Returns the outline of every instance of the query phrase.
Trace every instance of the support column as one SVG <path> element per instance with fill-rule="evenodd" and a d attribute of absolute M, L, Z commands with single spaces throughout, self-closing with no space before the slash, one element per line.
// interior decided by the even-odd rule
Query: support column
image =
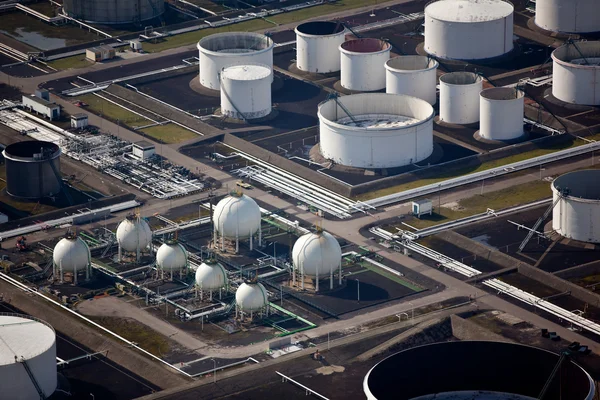
<path fill-rule="evenodd" d="M 334 289 L 333 288 L 333 277 L 334 279 L 333 273 L 333 269 L 331 269 L 330 272 L 330 290 Z"/>
<path fill-rule="evenodd" d="M 315 291 L 318 292 L 319 290 L 319 266 L 317 263 L 316 278 Z"/>
<path fill-rule="evenodd" d="M 340 259 L 339 268 L 339 285 L 343 284 L 342 283 L 342 264 Z"/>
<path fill-rule="evenodd" d="M 261 225 L 259 225 L 258 236 L 259 234 L 258 239 L 258 246 L 261 247 L 262 247 L 262 229 Z"/>
<path fill-rule="evenodd" d="M 86 267 L 86 280 L 89 281 L 90 279 L 90 274 L 91 266 L 89 263 Z"/>
<path fill-rule="evenodd" d="M 119 243 L 118 250 L 118 261 L 121 262 L 122 256 L 122 249 L 120 244 Z"/>
<path fill-rule="evenodd" d="M 73 282 L 76 286 L 78 282 L 78 273 L 77 266 L 74 266 L 73 277 Z"/>
<path fill-rule="evenodd" d="M 253 248 L 253 235 L 250 235 L 250 249 L 252 252 Z"/>

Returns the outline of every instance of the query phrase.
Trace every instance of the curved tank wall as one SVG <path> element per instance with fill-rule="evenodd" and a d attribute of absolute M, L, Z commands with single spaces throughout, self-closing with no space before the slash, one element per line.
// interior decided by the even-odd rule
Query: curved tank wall
<path fill-rule="evenodd" d="M 202 85 L 210 89 L 219 90 L 220 86 L 219 74 L 223 68 L 237 65 L 260 64 L 267 65 L 271 70 L 273 65 L 273 50 L 274 44 L 272 39 L 262 34 L 249 32 L 232 32 L 230 33 L 219 33 L 208 36 L 200 40 L 197 45 L 199 52 L 199 65 L 200 73 L 199 78 Z"/>
<path fill-rule="evenodd" d="M 141 1 L 137 0 L 63 0 L 63 7 L 66 14 L 71 17 L 82 21 L 106 24 L 124 24 L 137 23 L 158 17 L 164 13 L 165 9 L 165 0 L 145 0 Z"/>
<path fill-rule="evenodd" d="M 416 97 L 424 100 L 433 106 L 436 102 L 437 69 L 440 64 L 435 60 L 425 56 L 412 56 L 401 56 L 390 59 L 385 63 L 386 75 L 386 93 L 395 94 L 402 94 Z"/>
<path fill-rule="evenodd" d="M 233 192 L 228 196 L 221 200 L 215 207 L 213 213 L 213 222 L 218 233 L 227 238 L 231 239 L 240 238 L 238 239 L 248 238 L 258 232 L 261 222 L 261 215 L 260 208 L 253 199 L 244 194 Z"/>
<path fill-rule="evenodd" d="M 260 310 L 268 305 L 268 300 L 267 291 L 261 283 L 242 283 L 236 291 L 235 297 L 237 306 L 243 311 L 247 312 Z"/>
<path fill-rule="evenodd" d="M 223 266 L 217 262 L 205 262 L 200 265 L 196 271 L 195 278 L 196 285 L 203 290 L 216 290 L 225 287 L 227 283 L 227 275 Z"/>
<path fill-rule="evenodd" d="M 479 135 L 484 139 L 501 141 L 512 140 L 519 138 L 524 134 L 523 126 L 524 110 L 524 92 L 512 88 L 498 87 L 485 89 L 480 94 L 480 126 Z"/>
<path fill-rule="evenodd" d="M 345 41 L 346 29 L 343 24 L 339 22 L 323 21 L 314 21 L 301 24 L 295 28 L 296 38 L 296 65 L 299 70 L 312 73 L 325 73 L 336 72 L 340 70 L 340 63 L 339 46 Z"/>
<path fill-rule="evenodd" d="M 272 71 L 268 65 L 255 64 L 253 65 L 241 65 L 224 68 L 221 73 L 221 113 L 229 117 L 246 120 L 260 118 L 266 116 L 271 113 L 272 106 L 271 95 Z"/>
<path fill-rule="evenodd" d="M 6 168 L 6 192 L 12 196 L 27 199 L 35 199 L 58 195 L 61 189 L 60 164 L 61 151 L 58 145 L 50 142 L 40 141 L 25 141 L 15 143 L 8 146 L 3 150 Z"/>
<path fill-rule="evenodd" d="M 315 233 L 308 233 L 298 238 L 293 247 L 292 253 L 292 257 L 294 268 L 308 277 L 323 277 L 327 276 L 338 268 L 341 262 L 342 253 L 341 248 L 336 238 L 327 232 L 319 232 Z"/>
<path fill-rule="evenodd" d="M 513 48 L 513 16 L 514 8 L 511 3 L 501 0 L 441 0 L 430 2 L 425 8 L 425 36 L 424 49 L 427 53 L 444 59 L 477 60 L 497 57 L 510 52 Z"/>
<path fill-rule="evenodd" d="M 50 397 L 54 392 L 57 386 L 56 336 L 53 328 L 45 322 L 28 316 L 16 314 L 0 315 L 0 368 L 0 385 L 3 398 L 14 400 L 24 400 L 39 399 L 40 396 L 20 360 L 25 360 L 35 379 L 46 398 Z"/>
<path fill-rule="evenodd" d="M 553 210 L 552 229 L 563 236 L 572 239 L 585 242 L 600 243 L 600 185 L 600 170 L 583 170 L 565 174 L 554 180 L 551 187 L 553 194 L 554 202 L 559 198 L 559 192 L 563 193 L 562 198 L 555 206 Z"/>
<path fill-rule="evenodd" d="M 598 10 L 599 5 L 597 0 L 537 0 L 535 6 L 535 24 L 544 29 L 551 31 L 569 33 L 587 33 L 600 31 L 600 14 Z"/>
<path fill-rule="evenodd" d="M 482 89 L 483 84 L 481 76 L 470 72 L 454 72 L 445 74 L 440 77 L 440 106 L 439 117 L 440 121 L 452 124 L 469 124 L 478 122 L 480 117 L 480 100 L 479 95 Z"/>
<path fill-rule="evenodd" d="M 123 220 L 119 225 L 117 229 L 116 236 L 118 244 L 126 251 L 132 252 L 146 248 L 150 243 L 152 239 L 152 232 L 150 227 L 146 220 L 135 216 L 131 216 Z"/>
<path fill-rule="evenodd" d="M 554 97 L 565 102 L 575 104 L 596 106 L 600 105 L 600 41 L 590 41 L 588 42 L 578 42 L 575 44 L 567 44 L 560 47 L 552 53 L 553 65 L 553 80 L 552 93 Z"/>
<path fill-rule="evenodd" d="M 168 271 L 176 271 L 187 267 L 188 263 L 188 253 L 181 243 L 175 241 L 171 242 L 163 243 L 159 248 L 156 254 L 156 265 L 161 269 Z"/>
<path fill-rule="evenodd" d="M 53 255 L 53 262 L 55 266 L 62 268 L 63 271 L 68 272 L 81 271 L 91 264 L 91 255 L 88 245 L 79 237 L 65 237 L 58 242 L 54 248 Z"/>
<path fill-rule="evenodd" d="M 341 61 L 341 84 L 343 88 L 355 91 L 375 91 L 384 89 L 386 84 L 385 69 L 385 63 L 389 59 L 391 50 L 391 45 L 385 41 L 371 38 L 349 40 L 339 46 Z"/>
<path fill-rule="evenodd" d="M 377 364 L 368 372 L 363 382 L 363 388 L 368 400 L 392 400 L 437 399 L 436 393 L 446 393 L 448 398 L 459 400 L 470 400 L 479 398 L 474 396 L 472 392 L 488 392 L 505 393 L 495 399 L 536 399 L 559 359 L 559 355 L 545 350 L 523 345 L 504 342 L 472 341 L 458 341 L 438 343 L 411 348 L 390 356 Z M 594 382 L 588 373 L 572 361 L 565 361 L 561 367 L 561 372 L 551 383 L 545 398 L 552 399 L 593 400 L 595 388 Z M 427 374 L 423 374 L 423 369 L 414 367 L 421 364 L 427 359 Z M 489 360 L 493 353 L 493 363 Z M 453 392 L 453 398 L 447 392 Z"/>
<path fill-rule="evenodd" d="M 388 168 L 402 166 L 421 161 L 430 156 L 433 151 L 433 119 L 435 114 L 431 105 L 423 100 L 411 96 L 377 93 L 368 93 L 340 97 L 337 101 L 341 102 L 359 124 L 354 123 L 334 99 L 321 103 L 318 109 L 318 115 L 320 123 L 320 149 L 322 156 L 336 163 L 361 168 Z"/>

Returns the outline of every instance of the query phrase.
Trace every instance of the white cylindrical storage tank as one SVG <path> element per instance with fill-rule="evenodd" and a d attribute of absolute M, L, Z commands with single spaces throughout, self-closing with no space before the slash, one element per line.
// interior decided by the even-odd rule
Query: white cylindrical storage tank
<path fill-rule="evenodd" d="M 600 243 L 600 184 L 600 170 L 583 170 L 565 174 L 554 180 L 552 184 L 552 189 L 554 201 L 558 199 L 560 192 L 562 197 L 555 206 L 553 210 L 552 229 L 563 236 L 575 240 L 593 243 Z"/>
<path fill-rule="evenodd" d="M 597 106 L 600 105 L 600 41 L 592 41 L 588 42 L 580 42 L 564 45 L 555 50 L 552 54 L 553 64 L 553 81 L 552 92 L 553 96 L 562 101 L 573 104 Z M 597 13 L 600 14 L 600 8 Z"/>
<path fill-rule="evenodd" d="M 133 252 L 146 248 L 150 243 L 152 239 L 152 232 L 150 227 L 146 220 L 137 216 L 129 216 L 119 224 L 116 234 L 118 245 L 126 251 Z"/>
<path fill-rule="evenodd" d="M 72 272 L 85 270 L 91 263 L 91 257 L 89 247 L 80 237 L 74 236 L 68 236 L 59 241 L 54 248 L 53 255 L 53 262 L 56 267 L 62 268 L 63 272 Z"/>
<path fill-rule="evenodd" d="M 597 0 L 537 0 L 535 7 L 535 24 L 543 29 L 551 31 L 569 33 L 588 33 L 600 31 L 600 12 L 597 11 L 600 5 Z"/>
<path fill-rule="evenodd" d="M 524 92 L 513 88 L 499 87 L 495 87 L 482 90 L 480 94 L 480 126 L 479 135 L 482 139 L 504 141 L 518 139 L 524 134 L 523 125 L 524 127 Z"/>
<path fill-rule="evenodd" d="M 402 94 L 416 97 L 424 100 L 433 106 L 436 102 L 437 69 L 439 65 L 437 61 L 426 56 L 412 55 L 392 58 L 385 63 L 386 73 L 386 93 L 395 94 Z"/>
<path fill-rule="evenodd" d="M 253 199 L 244 194 L 233 192 L 231 194 L 220 201 L 215 207 L 213 213 L 213 221 L 216 231 L 224 237 L 230 239 L 238 239 L 248 238 L 258 232 L 261 222 L 261 215 L 260 208 Z"/>
<path fill-rule="evenodd" d="M 51 397 L 57 387 L 56 337 L 54 329 L 45 322 L 28 316 L 16 314 L 0 315 L 0 387 L 2 391 L 2 398 L 14 400 L 24 400 L 39 399 L 40 395 L 37 390 L 25 367 L 30 370 L 45 398 Z"/>
<path fill-rule="evenodd" d="M 323 21 L 304 22 L 295 28 L 296 38 L 296 66 L 299 70 L 312 73 L 328 73 L 340 71 L 340 64 L 339 47 L 345 40 L 346 31 L 345 27 L 341 22 Z"/>
<path fill-rule="evenodd" d="M 483 86 L 482 77 L 476 74 L 469 72 L 455 72 L 445 74 L 440 77 L 440 102 L 439 121 L 451 124 L 470 124 L 478 122 L 480 117 L 480 102 L 479 95 Z"/>
<path fill-rule="evenodd" d="M 433 153 L 433 119 L 435 114 L 432 106 L 425 101 L 412 96 L 378 93 L 366 93 L 346 96 L 324 102 L 319 105 L 318 114 L 320 125 L 320 149 L 322 156 L 339 164 L 362 168 L 389 168 L 407 165 L 424 160 Z M 338 103 L 342 103 L 347 111 L 352 114 L 352 119 Z"/>
<path fill-rule="evenodd" d="M 316 277 L 317 275 L 321 277 L 327 276 L 338 268 L 341 262 L 342 253 L 340 246 L 336 238 L 327 232 L 308 233 L 302 236 L 295 242 L 292 252 L 292 258 L 294 267 L 299 273 L 309 277 Z"/>
<path fill-rule="evenodd" d="M 514 8 L 512 4 L 503 0 L 439 0 L 430 2 L 425 8 L 425 33 L 424 50 L 431 55 L 445 59 L 470 60 L 479 60 L 497 57 L 510 52 L 513 48 L 513 16 Z"/>
<path fill-rule="evenodd" d="M 339 46 L 341 61 L 341 86 L 346 89 L 356 91 L 377 91 L 385 88 L 386 81 L 385 74 L 385 63 L 390 58 L 391 46 L 388 42 L 382 40 L 370 38 L 365 38 L 346 41 Z"/>
<path fill-rule="evenodd" d="M 202 290 L 213 291 L 225 287 L 227 284 L 227 275 L 225 269 L 220 263 L 216 262 L 205 261 L 200 265 L 196 271 L 195 278 L 196 285 Z"/>
<path fill-rule="evenodd" d="M 205 87 L 216 90 L 220 90 L 219 74 L 223 68 L 236 65 L 263 64 L 272 69 L 273 63 L 273 50 L 274 44 L 271 38 L 258 33 L 246 32 L 232 32 L 230 33 L 219 33 L 208 36 L 200 40 L 197 45 L 199 52 L 200 83 Z"/>
<path fill-rule="evenodd" d="M 188 264 L 188 253 L 181 243 L 174 241 L 169 241 L 161 245 L 157 251 L 156 256 L 156 264 L 158 268 L 167 271 L 178 271 L 187 268 Z"/>
<path fill-rule="evenodd" d="M 242 283 L 235 292 L 236 303 L 239 309 L 245 312 L 258 311 L 262 309 L 268 305 L 268 300 L 267 291 L 261 283 Z"/>
<path fill-rule="evenodd" d="M 260 64 L 242 65 L 227 67 L 222 70 L 221 75 L 221 113 L 228 117 L 246 120 L 260 118 L 266 116 L 271 113 L 272 106 L 271 95 L 272 71 L 269 66 Z"/>

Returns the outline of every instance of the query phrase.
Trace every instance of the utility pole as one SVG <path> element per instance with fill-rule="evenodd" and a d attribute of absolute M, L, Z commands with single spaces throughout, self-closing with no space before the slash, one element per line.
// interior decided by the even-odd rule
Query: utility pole
<path fill-rule="evenodd" d="M 357 299 L 359 303 L 360 301 L 360 284 L 359 279 L 356 279 L 357 285 Z"/>

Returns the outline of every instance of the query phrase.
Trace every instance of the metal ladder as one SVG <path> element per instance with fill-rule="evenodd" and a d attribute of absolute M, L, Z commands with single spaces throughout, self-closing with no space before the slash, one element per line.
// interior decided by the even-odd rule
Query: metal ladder
<path fill-rule="evenodd" d="M 552 205 L 550 205 L 541 217 L 537 221 L 519 247 L 519 252 L 522 252 L 541 224 L 549 215 L 558 202 L 562 199 L 563 194 L 559 190 L 559 194 L 556 200 L 553 201 Z"/>
<path fill-rule="evenodd" d="M 62 179 L 62 177 L 55 164 L 51 161 L 49 163 L 57 179 L 62 190 L 66 197 L 69 204 L 69 205 L 73 205 L 73 201 L 72 197 L 68 191 L 68 189 L 64 183 Z"/>
<path fill-rule="evenodd" d="M 116 239 L 116 235 L 112 234 L 114 235 L 111 235 L 107 245 L 103 252 L 101 256 L 101 258 L 105 258 L 107 254 L 110 250 L 111 248 L 114 244 Z"/>
<path fill-rule="evenodd" d="M 24 357 L 21 357 L 21 359 L 17 361 L 20 362 L 24 367 L 30 379 L 34 385 L 40 397 L 40 399 L 44 400 L 47 398 L 45 394 L 39 385 L 27 363 L 27 362 Z"/>

